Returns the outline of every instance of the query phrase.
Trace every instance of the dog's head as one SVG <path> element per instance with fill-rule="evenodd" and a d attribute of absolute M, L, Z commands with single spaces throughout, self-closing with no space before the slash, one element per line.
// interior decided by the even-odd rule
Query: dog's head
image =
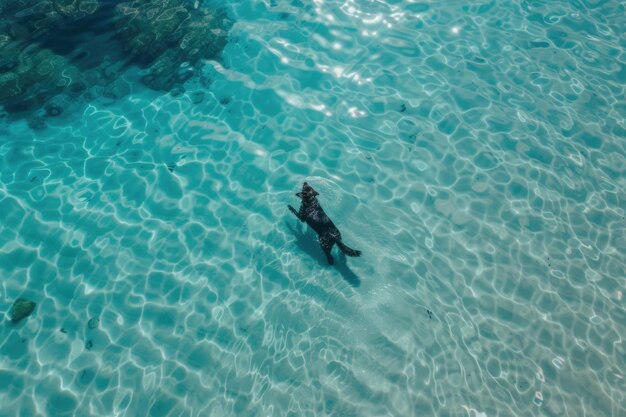
<path fill-rule="evenodd" d="M 316 197 L 316 196 L 320 194 L 312 188 L 307 182 L 304 182 L 303 187 L 301 192 L 296 193 L 296 196 L 299 197 L 304 200 L 307 199 Z"/>

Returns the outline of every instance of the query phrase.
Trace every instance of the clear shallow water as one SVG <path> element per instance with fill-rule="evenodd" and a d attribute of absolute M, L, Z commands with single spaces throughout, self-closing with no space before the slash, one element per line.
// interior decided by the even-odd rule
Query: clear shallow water
<path fill-rule="evenodd" d="M 34 130 L 25 119 L 3 118 L 0 148 L 0 261 L 2 310 L 6 312 L 20 295 L 38 302 L 34 315 L 14 327 L 7 319 L 0 328 L 0 415 L 153 416 L 331 415 L 340 416 L 617 416 L 626 415 L 624 278 L 625 262 L 625 105 L 624 6 L 616 2 L 521 2 L 447 3 L 245 1 L 227 3 L 228 15 L 235 21 L 220 61 L 205 62 L 201 74 L 185 82 L 185 93 L 158 93 L 140 85 L 141 71 L 131 66 L 114 85 L 125 94 L 101 96 L 45 121 L 46 127 Z M 341 229 L 347 244 L 364 252 L 362 259 L 338 259 L 336 268 L 328 268 L 314 238 L 285 208 L 305 178 L 320 191 L 320 201 Z"/>

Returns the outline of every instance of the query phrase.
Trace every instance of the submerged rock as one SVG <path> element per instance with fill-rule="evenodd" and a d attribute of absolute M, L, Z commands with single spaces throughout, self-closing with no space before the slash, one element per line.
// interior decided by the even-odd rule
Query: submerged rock
<path fill-rule="evenodd" d="M 0 73 L 0 103 L 4 103 L 8 111 L 20 111 L 31 108 L 64 91 L 74 91 L 67 88 L 71 82 L 79 81 L 81 77 L 80 71 L 69 63 L 64 57 L 55 54 L 47 49 L 39 49 L 36 45 L 26 46 L 20 42 L 15 42 L 0 51 L 0 60 L 6 60 L 13 56 L 19 57 L 19 62 L 11 71 Z"/>
<path fill-rule="evenodd" d="M 0 17 L 6 18 L 1 23 L 6 32 L 14 35 L 22 40 L 38 41 L 49 34 L 75 21 L 96 13 L 100 5 L 97 0 L 3 0 L 4 5 L 0 10 Z"/>
<path fill-rule="evenodd" d="M 37 303 L 23 298 L 18 298 L 14 303 L 10 311 L 11 321 L 16 324 L 23 319 L 29 316 L 33 311 Z"/>
<path fill-rule="evenodd" d="M 83 74 L 78 68 L 71 64 L 69 59 L 42 45 L 42 41 L 55 36 L 55 32 L 69 24 L 95 12 L 98 8 L 98 2 L 94 0 L 60 0 L 50 1 L 28 0 L 6 0 L 0 12 L 0 103 L 7 111 L 15 113 L 38 108 L 48 100 L 63 92 L 76 96 L 82 93 L 85 83 Z M 54 109 L 51 114 L 56 115 L 61 114 Z"/>
<path fill-rule="evenodd" d="M 100 321 L 98 317 L 92 317 L 88 322 L 88 328 L 90 329 L 94 329 L 98 327 L 99 327 L 99 325 Z"/>
<path fill-rule="evenodd" d="M 159 90 L 169 90 L 178 83 L 184 82 L 190 75 L 188 71 L 181 72 L 181 66 L 191 67 L 200 60 L 215 58 L 227 43 L 227 19 L 223 10 L 211 10 L 195 7 L 193 2 L 185 0 L 166 0 L 144 1 L 134 0 L 118 4 L 117 34 L 122 40 L 127 54 L 132 61 L 145 68 L 149 68 L 149 74 L 143 78 L 143 82 L 151 88 Z"/>
<path fill-rule="evenodd" d="M 138 0 L 122 1 L 100 0 L 0 0 L 0 106 L 13 115 L 42 110 L 41 118 L 57 117 L 66 112 L 67 108 L 54 100 L 59 95 L 68 96 L 73 104 L 82 96 L 88 101 L 102 87 L 106 87 L 119 78 L 129 65 L 136 65 L 146 70 L 141 82 L 154 90 L 184 92 L 182 84 L 196 73 L 200 60 L 216 58 L 226 44 L 229 24 L 224 8 L 208 9 L 191 0 Z"/>

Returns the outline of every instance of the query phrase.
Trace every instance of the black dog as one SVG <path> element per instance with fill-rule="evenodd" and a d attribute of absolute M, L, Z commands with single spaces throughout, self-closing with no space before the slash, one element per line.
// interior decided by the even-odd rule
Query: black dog
<path fill-rule="evenodd" d="M 289 210 L 302 222 L 306 222 L 314 231 L 318 233 L 320 244 L 327 258 L 329 264 L 333 265 L 334 261 L 330 251 L 335 243 L 345 255 L 350 256 L 357 257 L 361 255 L 361 251 L 350 248 L 343 243 L 341 235 L 338 229 L 326 214 L 322 208 L 316 197 L 319 193 L 314 190 L 307 182 L 304 182 L 302 191 L 295 195 L 302 199 L 302 203 L 299 211 L 297 211 L 290 205 L 288 205 Z"/>

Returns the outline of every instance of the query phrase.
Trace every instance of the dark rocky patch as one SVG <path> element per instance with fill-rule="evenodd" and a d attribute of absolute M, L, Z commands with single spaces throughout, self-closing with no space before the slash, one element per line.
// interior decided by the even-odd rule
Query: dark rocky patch
<path fill-rule="evenodd" d="M 171 92 L 175 96 L 183 94 L 182 84 L 197 73 L 203 59 L 215 59 L 226 44 L 229 23 L 223 10 L 210 10 L 194 7 L 195 2 L 187 0 L 134 0 L 130 1 L 96 0 L 0 0 L 0 106 L 10 114 L 26 116 L 33 127 L 42 127 L 47 117 L 58 117 L 67 111 L 66 107 L 58 104 L 56 98 L 62 96 L 64 101 L 76 103 L 79 98 L 92 99 L 96 96 L 114 91 L 110 86 L 129 65 L 137 65 L 147 71 L 141 82 L 153 89 Z M 43 108 L 43 112 L 31 120 L 32 113 Z M 114 99 L 120 95 L 112 94 Z"/>
<path fill-rule="evenodd" d="M 11 309 L 10 314 L 12 323 L 15 324 L 19 323 L 21 320 L 31 315 L 35 308 L 36 304 L 35 302 L 22 298 L 18 298 L 14 303 Z"/>
<path fill-rule="evenodd" d="M 190 72 L 199 60 L 216 58 L 226 44 L 227 28 L 226 17 L 223 10 L 208 10 L 204 8 L 195 8 L 193 2 L 180 0 L 163 0 L 155 1 L 136 0 L 121 3 L 117 6 L 116 35 L 122 40 L 127 58 L 139 66 L 150 69 L 150 77 L 146 76 L 143 80 L 149 87 L 159 90 L 168 90 L 178 83 L 184 82 L 190 76 Z"/>
<path fill-rule="evenodd" d="M 100 321 L 98 317 L 92 317 L 88 322 L 88 328 L 91 329 L 96 329 L 98 326 L 99 328 Z"/>

